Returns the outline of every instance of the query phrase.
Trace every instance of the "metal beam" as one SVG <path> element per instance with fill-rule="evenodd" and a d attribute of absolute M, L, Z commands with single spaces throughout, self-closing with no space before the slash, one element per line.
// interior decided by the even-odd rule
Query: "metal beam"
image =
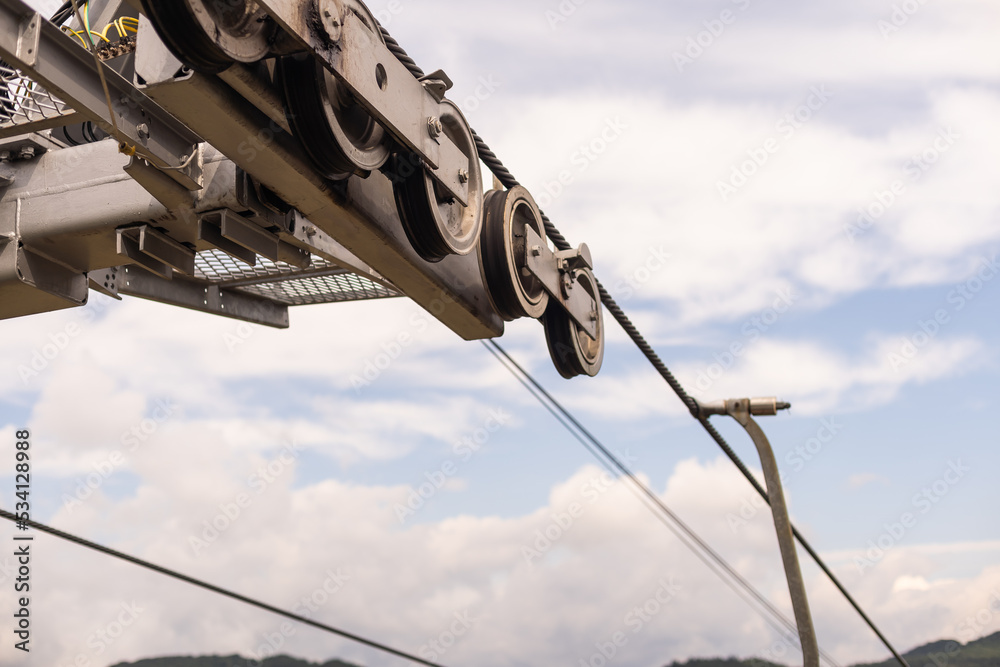
<path fill-rule="evenodd" d="M 252 179 L 243 171 L 238 170 L 236 192 L 241 205 L 258 217 L 255 221 L 265 227 L 278 227 L 280 237 L 285 244 L 291 245 L 323 258 L 383 286 L 392 291 L 398 291 L 391 283 L 354 255 L 343 246 L 308 220 L 297 210 L 292 208 L 287 211 L 275 207 L 271 194 L 264 191 L 259 184 Z"/>
<path fill-rule="evenodd" d="M 0 53 L 5 61 L 21 70 L 37 83 L 88 118 L 99 123 L 104 130 L 113 135 L 113 123 L 94 55 L 20 0 L 0 0 Z M 181 124 L 141 93 L 110 66 L 101 63 L 101 71 L 108 86 L 118 132 L 115 139 L 127 143 L 157 166 L 175 168 L 169 174 L 190 190 L 200 189 L 200 165 L 194 160 L 183 169 L 177 169 L 192 156 L 199 139 Z"/>
<path fill-rule="evenodd" d="M 48 129 L 52 129 L 84 122 L 90 120 L 87 116 L 74 111 L 69 111 L 60 115 L 46 118 L 36 112 L 27 111 L 29 119 L 22 123 L 0 127 L 0 139 L 23 134 L 27 131 L 38 132 Z"/>
<path fill-rule="evenodd" d="M 194 194 L 175 184 L 168 197 L 154 189 L 175 208 L 169 208 L 130 176 L 138 173 L 135 168 L 124 171 L 130 159 L 119 153 L 115 141 L 108 140 L 49 151 L 37 158 L 10 162 L 4 166 L 14 178 L 13 184 L 0 192 L 0 235 L 7 220 L 18 220 L 17 237 L 28 247 L 37 248 L 62 263 L 82 272 L 122 264 L 117 256 L 115 230 L 119 227 L 154 221 L 166 229 L 175 241 L 194 242 L 197 235 L 197 215 L 191 211 L 208 210 L 237 205 L 235 190 L 235 166 L 218 152 L 210 149 L 205 152 L 204 169 L 206 187 Z M 162 172 L 148 168 L 162 184 L 175 183 Z"/>
<path fill-rule="evenodd" d="M 76 147 L 50 150 L 39 157 L 3 164 L 14 183 L 0 192 L 0 251 L 23 243 L 26 247 L 39 249 L 59 265 L 73 267 L 79 273 L 89 272 L 91 288 L 111 295 L 105 268 L 126 262 L 117 253 L 118 231 L 126 232 L 121 247 L 130 259 L 172 277 L 173 271 L 163 262 L 169 258 L 141 248 L 140 224 L 152 222 L 175 241 L 182 241 L 201 251 L 227 242 L 225 238 L 198 241 L 198 220 L 205 210 L 247 210 L 246 201 L 237 192 L 237 167 L 211 147 L 205 151 L 206 188 L 196 193 L 189 192 L 163 173 L 135 157 L 129 162 L 110 140 Z M 300 267 L 305 266 L 311 252 L 394 291 L 390 283 L 293 209 L 280 223 L 281 231 L 275 238 L 279 260 Z M 70 299 L 25 283 L 16 275 L 14 254 L 0 258 L 7 271 L 0 268 L 0 318 L 32 314 L 83 304 L 87 295 L 81 284 Z M 276 281 L 272 274 L 244 282 L 248 284 Z M 314 270 L 284 278 L 319 277 Z M 252 265 L 256 256 L 248 250 L 241 257 Z M 184 252 L 183 270 L 191 271 L 188 252 Z M 343 271 L 328 269 L 333 275 Z"/>
<path fill-rule="evenodd" d="M 166 280 L 135 266 L 128 266 L 123 269 L 124 275 L 118 286 L 118 293 L 211 314 L 282 329 L 289 327 L 288 307 L 260 297 L 233 290 L 226 289 L 204 282 L 187 279 L 176 275 L 170 280 Z"/>
<path fill-rule="evenodd" d="M 175 77 L 181 63 L 166 64 L 160 52 L 167 50 L 151 31 L 141 32 L 136 59 L 137 76 L 146 82 L 144 92 L 250 174 L 319 227 L 463 338 L 470 340 L 502 336 L 503 322 L 491 305 L 476 254 L 449 257 L 437 263 L 426 262 L 416 254 L 406 236 L 396 210 L 391 183 L 382 175 L 374 172 L 368 179 L 350 178 L 345 190 L 318 175 L 298 142 L 266 115 L 215 77 L 191 72 Z"/>
<path fill-rule="evenodd" d="M 85 305 L 88 298 L 88 280 L 86 274 L 73 271 L 23 246 L 12 236 L 0 237 L 0 300 L 6 317 L 18 317 Z"/>
<path fill-rule="evenodd" d="M 270 118 L 277 125 L 287 132 L 292 133 L 284 111 L 283 101 L 278 93 L 271 85 L 262 63 L 251 65 L 240 63 L 235 63 L 217 75 L 225 82 Z"/>

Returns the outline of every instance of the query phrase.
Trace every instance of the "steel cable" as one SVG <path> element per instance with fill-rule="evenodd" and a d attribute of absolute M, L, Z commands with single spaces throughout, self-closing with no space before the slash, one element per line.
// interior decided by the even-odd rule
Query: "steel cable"
<path fill-rule="evenodd" d="M 701 417 L 697 400 L 688 393 L 604 286 L 597 280 L 602 303 L 637 347 L 718 445 L 770 507 L 770 500 L 767 493 L 725 439 L 709 421 Z M 805 538 L 793 523 L 792 530 L 796 539 L 899 663 L 904 667 L 910 666 L 873 622 Z M 519 185 L 518 181 L 477 132 L 472 132 L 480 158 L 506 189 Z M 390 51 L 400 60 L 416 78 L 424 77 L 424 72 L 382 25 L 378 25 Z M 545 226 L 547 236 L 558 250 L 572 249 L 571 245 L 542 211 L 541 216 Z"/>
<path fill-rule="evenodd" d="M 632 483 L 627 487 L 680 541 L 732 590 L 753 609 L 755 599 L 761 609 L 756 609 L 763 619 L 788 643 L 801 651 L 796 625 L 776 607 L 673 511 L 616 456 L 586 428 L 495 341 L 482 342 L 487 349 L 539 402 L 578 441 L 613 475 L 622 475 Z M 834 659 L 821 650 L 822 657 L 833 667 L 840 667 Z"/>
<path fill-rule="evenodd" d="M 444 667 L 439 664 L 346 631 L 281 609 L 277 607 L 203 581 L 110 548 L 32 520 L 22 520 L 12 513 L 0 508 L 0 518 L 30 527 L 64 540 L 184 582 L 272 613 L 342 637 L 381 651 L 429 667 Z"/>

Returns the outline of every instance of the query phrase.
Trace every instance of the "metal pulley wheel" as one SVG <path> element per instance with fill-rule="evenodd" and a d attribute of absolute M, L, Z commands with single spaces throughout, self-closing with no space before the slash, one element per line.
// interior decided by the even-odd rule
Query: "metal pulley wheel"
<path fill-rule="evenodd" d="M 451 140 L 468 159 L 461 165 L 463 181 L 468 185 L 468 205 L 464 205 L 453 197 L 433 178 L 424 164 L 415 154 L 405 152 L 396 156 L 389 175 L 393 182 L 397 208 L 407 236 L 416 251 L 427 261 L 436 262 L 449 255 L 467 255 L 475 249 L 482 229 L 484 196 L 479 158 L 470 126 L 457 106 L 449 100 L 442 100 L 439 110 L 439 133 Z"/>
<path fill-rule="evenodd" d="M 225 69 L 234 62 L 255 62 L 267 56 L 278 27 L 254 0 L 142 0 L 146 14 L 151 20 L 159 36 L 175 56 L 192 69 L 207 73 L 216 73 Z"/>
<path fill-rule="evenodd" d="M 279 75 L 286 105 L 288 123 L 319 171 L 327 178 L 337 180 L 356 174 L 365 177 L 385 164 L 390 154 L 390 137 L 385 131 L 356 100 L 346 87 L 317 60 L 305 55 L 284 57 L 279 60 Z M 380 41 L 385 42 L 375 18 L 361 2 L 346 0 L 338 11 L 355 13 Z"/>
<path fill-rule="evenodd" d="M 318 170 L 327 178 L 337 180 L 356 174 L 365 177 L 382 166 L 390 156 L 390 137 L 385 131 L 354 98 L 346 88 L 316 60 L 307 56 L 289 56 L 279 60 L 279 75 L 285 98 L 288 122 Z"/>
<path fill-rule="evenodd" d="M 546 242 L 545 228 L 538 206 L 528 191 L 523 186 L 517 186 L 509 190 L 491 190 L 485 195 L 483 228 L 480 245 L 480 253 L 484 275 L 490 294 L 499 313 L 507 322 L 524 317 L 539 318 L 544 314 L 550 298 L 540 282 L 527 268 L 526 228 L 530 228 L 541 237 L 542 244 Z"/>
<path fill-rule="evenodd" d="M 592 315 L 596 320 L 597 336 L 594 340 L 576 324 L 560 304 L 551 299 L 543 319 L 546 339 L 552 361 L 560 374 L 567 379 L 582 375 L 596 376 L 601 369 L 604 355 L 604 332 L 602 307 L 596 281 L 590 269 L 578 269 L 572 273 L 574 289 L 583 289 L 594 300 L 595 310 Z"/>

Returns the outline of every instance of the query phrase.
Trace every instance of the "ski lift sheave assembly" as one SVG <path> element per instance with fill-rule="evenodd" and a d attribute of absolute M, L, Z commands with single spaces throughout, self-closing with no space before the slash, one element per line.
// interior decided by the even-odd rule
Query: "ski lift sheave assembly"
<path fill-rule="evenodd" d="M 553 251 L 537 203 L 522 186 L 485 191 L 476 138 L 461 109 L 445 96 L 453 83 L 441 70 L 419 77 L 391 50 L 373 14 L 359 0 L 81 0 L 66 4 L 50 22 L 19 0 L 0 0 L 0 55 L 3 59 L 0 116 L 0 271 L 0 319 L 86 304 L 88 289 L 135 296 L 273 326 L 288 327 L 287 306 L 402 295 L 414 300 L 465 340 L 501 337 L 505 323 L 526 317 L 540 320 L 555 367 L 565 377 L 598 374 L 603 359 L 604 335 L 601 303 L 589 248 Z"/>
<path fill-rule="evenodd" d="M 91 289 L 117 299 L 127 295 L 273 327 L 288 328 L 290 306 L 406 296 L 466 341 L 502 337 L 506 323 L 526 318 L 540 321 L 555 369 L 565 378 L 598 375 L 604 359 L 604 307 L 751 483 L 771 506 L 807 666 L 818 665 L 818 652 L 793 538 L 798 540 L 902 665 L 906 663 L 788 519 L 772 450 L 752 416 L 777 414 L 787 403 L 742 399 L 702 404 L 688 394 L 595 276 L 591 251 L 585 244 L 573 249 L 473 130 L 459 107 L 446 97 L 453 83 L 442 70 L 424 74 L 358 0 L 69 0 L 48 20 L 21 0 L 0 0 L 0 320 L 86 305 Z M 730 415 L 749 431 L 764 462 L 767 490 L 761 486 L 707 419 L 713 415 Z M 488 344 L 529 389 L 555 406 L 611 460 L 615 458 L 494 342 Z M 483 163 L 496 175 L 493 189 L 484 191 Z M 635 478 L 620 462 L 616 470 Z"/>

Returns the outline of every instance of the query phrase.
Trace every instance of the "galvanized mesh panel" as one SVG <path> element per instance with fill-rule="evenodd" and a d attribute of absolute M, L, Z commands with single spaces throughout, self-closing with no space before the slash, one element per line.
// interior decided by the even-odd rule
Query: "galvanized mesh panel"
<path fill-rule="evenodd" d="M 289 305 L 304 305 L 395 297 L 398 293 L 363 277 L 341 268 L 323 258 L 313 255 L 311 265 L 304 270 L 282 262 L 277 262 L 258 256 L 256 266 L 250 266 L 218 250 L 208 250 L 196 254 L 196 277 L 224 286 L 260 296 Z"/>
<path fill-rule="evenodd" d="M 339 274 L 288 279 L 239 288 L 240 290 L 291 305 L 303 305 L 329 303 L 394 297 L 400 295 L 356 274 L 344 272 Z"/>
<path fill-rule="evenodd" d="M 250 266 L 217 249 L 198 252 L 196 259 L 196 277 L 219 283 L 236 283 L 257 282 L 257 279 L 273 279 L 297 273 L 323 271 L 337 268 L 335 265 L 317 256 L 313 256 L 311 266 L 304 270 L 282 262 L 275 262 L 258 255 L 256 266 Z"/>
<path fill-rule="evenodd" d="M 0 128 L 28 125 L 73 114 L 74 110 L 48 92 L 37 83 L 22 75 L 20 71 L 1 61 L 0 62 Z"/>

